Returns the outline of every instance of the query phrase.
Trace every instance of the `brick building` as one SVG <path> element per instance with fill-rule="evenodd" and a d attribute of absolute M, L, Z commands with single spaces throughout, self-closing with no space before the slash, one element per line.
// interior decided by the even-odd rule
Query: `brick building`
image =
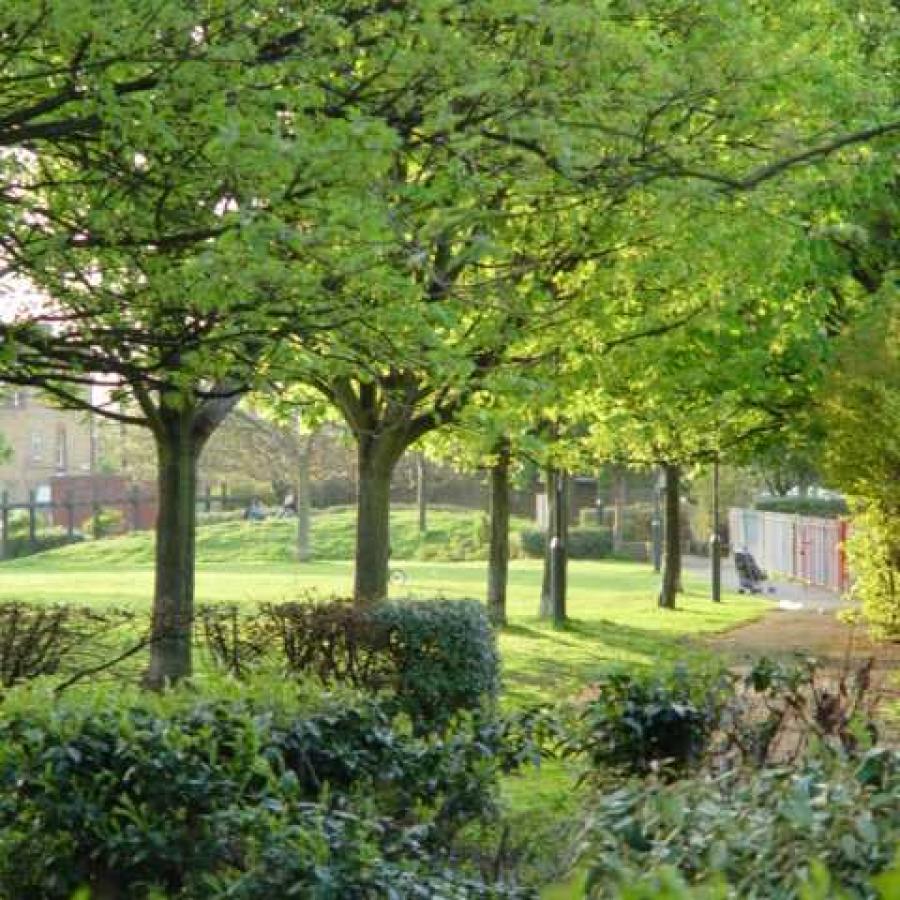
<path fill-rule="evenodd" d="M 61 475 L 89 475 L 94 469 L 95 451 L 90 420 L 86 414 L 58 409 L 44 404 L 34 392 L 23 389 L 15 390 L 10 389 L 0 397 L 0 434 L 11 451 L 10 457 L 0 463 L 0 490 L 8 491 L 11 502 L 25 502 L 31 490 L 36 490 L 39 502 L 49 500 L 53 477 Z"/>

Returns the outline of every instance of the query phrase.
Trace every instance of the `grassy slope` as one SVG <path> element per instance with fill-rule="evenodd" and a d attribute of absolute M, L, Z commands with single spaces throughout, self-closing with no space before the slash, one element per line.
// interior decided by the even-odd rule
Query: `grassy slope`
<path fill-rule="evenodd" d="M 394 558 L 403 559 L 440 557 L 445 560 L 484 557 L 486 551 L 483 515 L 473 511 L 449 508 L 435 508 L 428 510 L 428 535 L 420 536 L 417 529 L 417 511 L 409 507 L 397 507 L 392 512 L 392 547 Z M 269 519 L 261 522 L 228 521 L 199 526 L 197 536 L 197 563 L 288 563 L 293 561 L 296 519 Z M 151 532 L 137 532 L 123 537 L 65 547 L 50 554 L 42 554 L 40 560 L 52 559 L 54 566 L 72 563 L 79 565 L 152 564 L 154 537 Z M 316 560 L 347 560 L 352 558 L 354 546 L 355 511 L 348 506 L 314 512 L 312 524 L 312 549 Z M 513 534 L 532 524 L 523 519 L 512 519 Z"/>

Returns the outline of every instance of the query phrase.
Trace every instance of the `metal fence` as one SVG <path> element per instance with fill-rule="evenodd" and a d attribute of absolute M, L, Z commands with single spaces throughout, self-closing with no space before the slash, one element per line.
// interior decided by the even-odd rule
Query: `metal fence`
<path fill-rule="evenodd" d="M 733 548 L 747 548 L 762 567 L 774 573 L 840 592 L 849 589 L 850 577 L 845 549 L 849 524 L 843 519 L 828 519 L 733 508 L 729 512 L 730 543 Z"/>

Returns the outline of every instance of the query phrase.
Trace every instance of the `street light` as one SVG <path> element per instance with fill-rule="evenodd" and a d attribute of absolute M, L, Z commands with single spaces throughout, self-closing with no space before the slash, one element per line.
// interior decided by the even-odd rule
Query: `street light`
<path fill-rule="evenodd" d="M 653 512 L 651 525 L 652 543 L 652 558 L 655 573 L 660 573 L 662 563 L 662 530 L 661 496 L 664 486 L 665 477 L 661 468 L 657 474 L 654 485 L 653 494 Z"/>
<path fill-rule="evenodd" d="M 719 512 L 720 492 L 719 473 L 719 459 L 717 454 L 713 464 L 713 498 L 712 521 L 712 533 L 710 537 L 710 548 L 712 575 L 712 600 L 717 603 L 721 601 L 721 544 L 719 524 L 720 517 Z"/>

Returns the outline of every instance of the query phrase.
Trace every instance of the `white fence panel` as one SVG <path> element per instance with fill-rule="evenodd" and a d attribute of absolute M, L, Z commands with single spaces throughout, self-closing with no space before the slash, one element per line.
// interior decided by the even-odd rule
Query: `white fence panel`
<path fill-rule="evenodd" d="M 761 566 L 771 572 L 837 591 L 846 590 L 850 582 L 844 547 L 848 531 L 846 521 L 733 508 L 729 512 L 730 541 L 733 548 L 747 548 Z"/>

